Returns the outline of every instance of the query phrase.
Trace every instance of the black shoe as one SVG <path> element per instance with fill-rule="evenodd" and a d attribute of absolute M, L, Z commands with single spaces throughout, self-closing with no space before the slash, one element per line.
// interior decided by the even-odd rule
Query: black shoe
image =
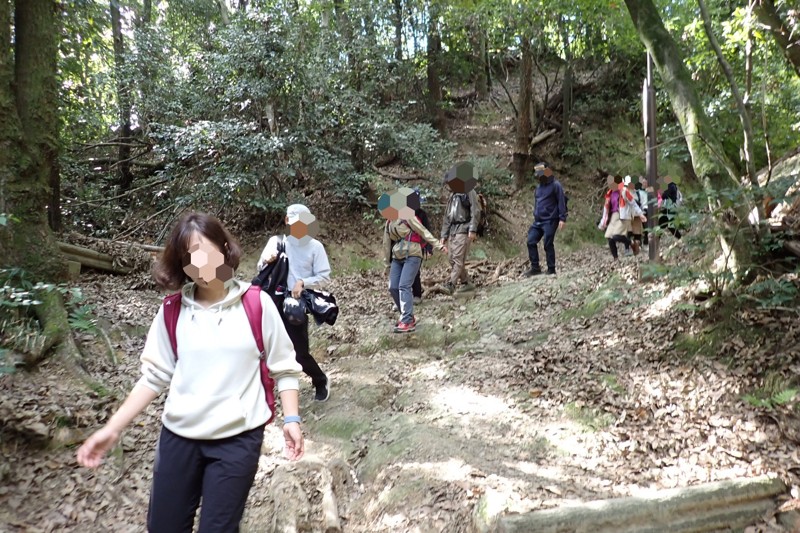
<path fill-rule="evenodd" d="M 545 273 L 548 275 L 555 275 L 556 273 L 556 271 L 554 270 L 549 270 Z"/>
<path fill-rule="evenodd" d="M 329 379 L 326 377 L 325 383 L 320 385 L 315 386 L 316 390 L 314 400 L 320 402 L 324 402 L 329 399 L 330 393 Z"/>
<path fill-rule="evenodd" d="M 525 278 L 530 277 L 543 274 L 542 273 L 541 269 L 537 269 L 532 268 L 522 274 Z"/>

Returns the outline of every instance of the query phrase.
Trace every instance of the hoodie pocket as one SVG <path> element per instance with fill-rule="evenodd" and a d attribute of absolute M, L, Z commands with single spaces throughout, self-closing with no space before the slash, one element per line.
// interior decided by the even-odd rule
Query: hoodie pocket
<path fill-rule="evenodd" d="M 169 394 L 164 409 L 164 422 L 173 428 L 181 430 L 180 433 L 191 438 L 213 438 L 234 428 L 243 427 L 246 421 L 247 414 L 240 399 L 236 396 L 212 396 L 185 394 L 180 395 Z"/>

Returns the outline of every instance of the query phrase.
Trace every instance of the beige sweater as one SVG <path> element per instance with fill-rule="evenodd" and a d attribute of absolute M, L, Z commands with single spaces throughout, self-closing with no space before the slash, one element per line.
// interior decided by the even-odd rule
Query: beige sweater
<path fill-rule="evenodd" d="M 441 250 L 444 248 L 441 242 L 434 237 L 415 216 L 413 219 L 390 221 L 385 225 L 383 238 L 384 258 L 384 266 L 389 267 L 394 256 L 392 242 L 401 239 L 405 239 L 408 234 L 412 231 L 420 236 L 437 250 Z M 408 246 L 408 256 L 413 257 L 423 257 L 422 248 L 420 243 L 413 242 L 403 243 Z"/>

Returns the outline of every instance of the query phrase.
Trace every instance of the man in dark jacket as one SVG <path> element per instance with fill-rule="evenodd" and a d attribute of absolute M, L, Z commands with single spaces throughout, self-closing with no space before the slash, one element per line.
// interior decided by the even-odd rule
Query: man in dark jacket
<path fill-rule="evenodd" d="M 534 220 L 528 232 L 527 243 L 531 268 L 523 274 L 527 277 L 542 274 L 539 260 L 538 243 L 544 236 L 544 248 L 546 256 L 547 274 L 556 274 L 554 241 L 556 231 L 564 228 L 567 216 L 566 199 L 562 185 L 556 180 L 552 170 L 547 163 L 539 163 L 534 168 L 536 177 L 540 180 L 535 190 L 534 213 Z"/>

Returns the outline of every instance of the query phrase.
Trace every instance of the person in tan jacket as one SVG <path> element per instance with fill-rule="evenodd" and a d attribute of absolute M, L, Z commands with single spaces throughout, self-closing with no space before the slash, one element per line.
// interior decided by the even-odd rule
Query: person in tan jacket
<path fill-rule="evenodd" d="M 423 253 L 422 246 L 423 240 L 431 244 L 435 249 L 448 253 L 444 243 L 438 240 L 426 229 L 418 218 L 415 216 L 408 219 L 399 219 L 386 222 L 383 237 L 384 259 L 385 272 L 389 275 L 389 291 L 401 314 L 400 318 L 393 331 L 399 333 L 415 332 L 416 321 L 413 311 L 413 304 L 412 285 L 422 262 Z"/>

